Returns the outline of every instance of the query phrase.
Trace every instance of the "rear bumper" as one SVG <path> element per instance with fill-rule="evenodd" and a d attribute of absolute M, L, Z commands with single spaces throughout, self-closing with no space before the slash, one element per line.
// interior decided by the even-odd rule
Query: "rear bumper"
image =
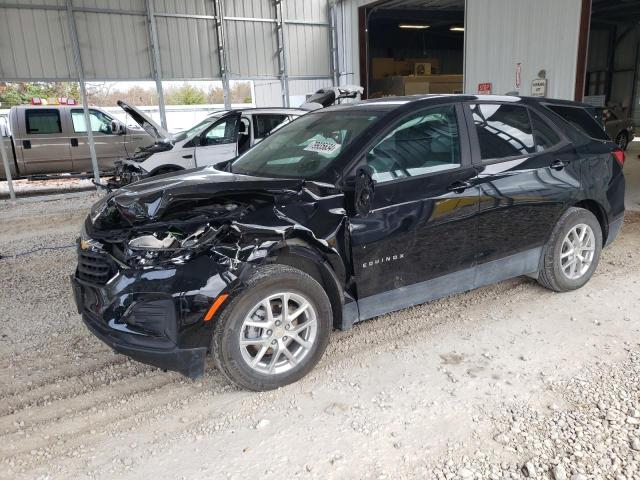
<path fill-rule="evenodd" d="M 604 246 L 608 246 L 615 240 L 619 233 L 622 227 L 624 220 L 624 214 L 609 222 L 607 239 Z"/>

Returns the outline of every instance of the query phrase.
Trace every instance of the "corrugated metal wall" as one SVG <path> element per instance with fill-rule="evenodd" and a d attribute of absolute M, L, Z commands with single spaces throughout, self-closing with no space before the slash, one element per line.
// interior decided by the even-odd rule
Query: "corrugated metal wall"
<path fill-rule="evenodd" d="M 223 79 L 215 17 L 221 18 L 227 79 L 279 80 L 282 88 L 288 81 L 297 90 L 296 81 L 321 79 L 323 85 L 330 83 L 333 76 L 330 47 L 329 0 L 282 0 L 281 18 L 275 0 L 149 0 L 155 23 L 160 64 L 158 69 L 160 80 Z M 155 80 L 151 32 L 146 0 L 71 0 L 86 80 Z M 13 0 L 9 3 L 22 8 L 9 8 L 0 3 L 0 81 L 74 80 L 78 78 L 74 62 L 73 43 L 70 36 L 66 0 Z M 278 20 L 282 22 L 284 45 L 278 42 Z M 285 55 L 279 59 L 280 47 Z M 280 90 L 278 104 L 283 100 Z"/>
<path fill-rule="evenodd" d="M 549 80 L 549 97 L 573 99 L 576 75 L 577 55 L 581 0 L 466 0 L 466 11 L 465 92 L 477 94 L 477 84 L 483 82 L 492 82 L 494 93 L 504 93 L 515 90 L 515 66 L 520 61 L 522 69 L 522 81 L 520 93 L 530 95 L 531 83 L 541 69 L 546 69 Z M 358 8 L 372 3 L 372 0 L 345 0 L 338 5 L 338 35 L 342 42 L 339 46 L 340 58 L 340 84 L 360 83 L 358 25 Z"/>
<path fill-rule="evenodd" d="M 516 89 L 515 80 L 516 63 L 521 63 L 522 81 L 519 91 L 521 95 L 530 95 L 532 81 L 542 69 L 546 70 L 548 81 L 548 97 L 573 99 L 575 87 L 581 0 L 575 0 L 488 0 L 467 0 L 465 33 L 466 37 L 466 49 L 465 92 L 476 94 L 478 83 L 491 82 L 495 93 L 502 94 Z"/>

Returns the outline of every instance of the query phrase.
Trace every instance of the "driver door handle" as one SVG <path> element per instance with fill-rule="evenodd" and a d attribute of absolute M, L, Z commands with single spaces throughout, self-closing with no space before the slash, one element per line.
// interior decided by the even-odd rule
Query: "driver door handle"
<path fill-rule="evenodd" d="M 466 189 L 470 188 L 473 186 L 471 182 L 465 181 L 456 181 L 447 187 L 447 190 L 450 192 L 459 193 L 463 193 Z"/>
<path fill-rule="evenodd" d="M 193 155 L 191 154 L 187 154 L 189 155 L 183 155 L 182 158 L 187 159 L 193 158 Z"/>

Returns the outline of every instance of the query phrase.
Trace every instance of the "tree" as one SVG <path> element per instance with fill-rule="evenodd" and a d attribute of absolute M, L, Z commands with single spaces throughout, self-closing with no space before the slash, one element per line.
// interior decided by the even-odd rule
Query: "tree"
<path fill-rule="evenodd" d="M 205 92 L 194 86 L 185 83 L 181 87 L 177 87 L 170 88 L 165 91 L 165 103 L 169 105 L 188 105 L 205 104 L 207 99 Z"/>
<path fill-rule="evenodd" d="M 72 98 L 78 102 L 80 96 L 79 89 L 79 84 L 75 82 L 35 82 L 31 83 L 23 82 L 0 82 L 0 102 L 3 108 L 7 108 L 13 106 L 21 104 L 30 103 L 33 98 L 46 98 L 44 99 L 63 97 Z"/>

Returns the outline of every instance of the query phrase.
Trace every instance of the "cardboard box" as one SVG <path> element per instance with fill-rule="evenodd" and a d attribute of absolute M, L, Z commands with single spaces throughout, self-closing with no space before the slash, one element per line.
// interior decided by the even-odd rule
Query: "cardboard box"
<path fill-rule="evenodd" d="M 383 57 L 373 57 L 371 63 L 371 72 L 373 80 L 380 79 L 397 75 L 396 70 L 396 66 L 395 62 L 393 58 Z"/>
<path fill-rule="evenodd" d="M 418 76 L 431 75 L 432 71 L 431 70 L 431 63 L 421 62 L 416 62 L 414 65 L 414 70 L 413 75 Z"/>
<path fill-rule="evenodd" d="M 394 76 L 409 76 L 415 74 L 416 64 L 429 64 L 431 67 L 424 72 L 426 74 L 439 73 L 439 60 L 434 58 L 409 58 L 401 60 L 397 60 L 390 57 L 375 57 L 371 59 L 371 76 L 374 80 L 386 78 Z"/>
<path fill-rule="evenodd" d="M 421 94 L 430 94 L 461 93 L 463 89 L 462 75 L 427 75 L 423 76 L 396 76 L 375 80 L 371 85 L 371 93 L 380 96 L 397 96 Z"/>

